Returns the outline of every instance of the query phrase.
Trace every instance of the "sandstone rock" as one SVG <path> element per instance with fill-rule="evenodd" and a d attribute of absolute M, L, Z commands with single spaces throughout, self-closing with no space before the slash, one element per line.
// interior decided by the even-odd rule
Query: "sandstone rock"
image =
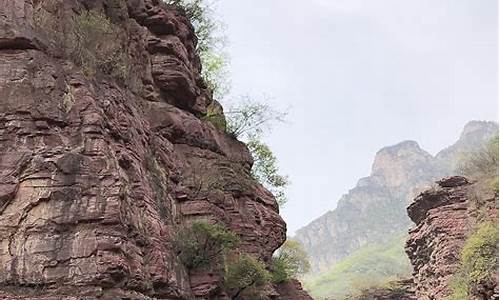
<path fill-rule="evenodd" d="M 279 294 L 277 298 L 275 299 L 280 300 L 312 300 L 312 299 L 307 293 L 302 290 L 302 287 L 299 281 L 295 280 L 291 280 L 291 281 L 283 283 L 277 286 L 277 291 Z"/>
<path fill-rule="evenodd" d="M 92 78 L 85 77 L 80 69 L 53 48 L 39 46 L 38 29 L 34 31 L 32 11 L 45 1 L 7 0 L 0 2 L 3 11 L 0 24 L 0 299 L 58 300 L 63 299 L 226 299 L 217 276 L 207 273 L 190 276 L 173 249 L 172 238 L 181 224 L 200 218 L 221 221 L 237 233 L 242 241 L 240 248 L 268 262 L 274 250 L 282 244 L 286 236 L 286 226 L 279 215 L 275 198 L 250 176 L 252 159 L 246 146 L 199 118 L 212 100 L 200 77 L 200 65 L 192 26 L 181 13 L 157 0 L 129 0 L 125 3 L 108 0 L 55 1 L 61 5 L 55 19 L 62 25 L 81 9 L 93 8 L 104 12 L 123 29 L 129 42 L 135 79 L 117 84 L 112 78 L 99 74 Z M 223 183 L 196 198 L 190 185 L 193 169 L 211 169 Z"/>
<path fill-rule="evenodd" d="M 477 220 L 472 208 L 471 190 L 475 187 L 465 178 L 457 176 L 438 180 L 438 187 L 424 192 L 418 196 L 408 208 L 408 213 L 411 219 L 415 222 L 416 226 L 410 230 L 410 236 L 407 242 L 406 251 L 411 261 L 414 270 L 413 275 L 418 299 L 444 299 L 450 294 L 449 281 L 457 269 L 460 255 L 460 251 Z M 491 218 L 497 219 L 498 201 L 498 195 L 488 195 L 484 200 L 487 211 Z"/>

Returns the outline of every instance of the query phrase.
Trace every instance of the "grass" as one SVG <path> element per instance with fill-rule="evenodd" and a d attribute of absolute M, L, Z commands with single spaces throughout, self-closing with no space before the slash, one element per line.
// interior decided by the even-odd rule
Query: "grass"
<path fill-rule="evenodd" d="M 458 300 L 467 299 L 472 295 L 474 295 L 477 288 L 483 286 L 494 286 L 495 283 L 494 274 L 498 269 L 498 247 L 499 237 L 498 224 L 495 222 L 487 222 L 478 226 L 475 232 L 468 238 L 461 251 L 460 260 L 460 266 L 458 270 L 455 274 L 450 283 L 451 293 L 449 300 Z"/>
<path fill-rule="evenodd" d="M 314 277 L 309 277 L 304 280 L 304 285 L 307 291 L 316 299 L 325 299 L 329 298 L 344 299 L 350 295 L 357 295 L 363 290 L 372 287 L 381 286 L 386 284 L 391 281 L 396 280 L 402 277 L 409 277 L 411 270 L 410 263 L 404 251 L 404 244 L 406 240 L 406 234 L 401 234 L 386 244 L 370 244 L 365 246 L 339 262 L 332 266 L 330 270 L 324 273 Z"/>

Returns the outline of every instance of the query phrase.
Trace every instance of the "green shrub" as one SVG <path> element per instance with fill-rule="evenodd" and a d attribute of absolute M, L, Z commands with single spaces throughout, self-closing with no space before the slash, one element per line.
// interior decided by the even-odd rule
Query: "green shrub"
<path fill-rule="evenodd" d="M 201 268 L 206 268 L 217 269 L 221 268 L 224 262 L 227 251 L 235 248 L 238 242 L 237 236 L 223 225 L 219 224 L 212 224 L 205 222 L 196 222 L 178 231 L 174 241 L 180 259 L 184 266 L 190 270 Z"/>
<path fill-rule="evenodd" d="M 287 200 L 285 193 L 285 189 L 289 182 L 287 176 L 281 175 L 279 171 L 276 157 L 269 147 L 260 140 L 258 138 L 252 137 L 247 144 L 247 145 L 254 159 L 254 164 L 252 168 L 252 176 L 273 193 L 279 205 L 281 206 L 285 204 Z"/>
<path fill-rule="evenodd" d="M 279 111 L 266 102 L 255 101 L 248 96 L 241 96 L 238 100 L 236 104 L 229 106 L 225 114 L 227 118 L 227 132 L 236 138 L 241 137 L 248 139 L 250 137 L 261 136 L 264 131 L 269 131 L 273 122 L 283 122 L 287 113 Z"/>
<path fill-rule="evenodd" d="M 460 258 L 460 264 L 458 269 L 450 284 L 452 292 L 450 299 L 467 299 L 467 296 L 474 294 L 475 288 L 481 285 L 491 286 L 494 274 L 498 269 L 498 249 L 499 237 L 498 224 L 492 222 L 488 222 L 480 225 L 474 233 L 468 238 L 461 251 Z"/>
<path fill-rule="evenodd" d="M 462 175 L 484 182 L 486 186 L 495 190 L 498 191 L 498 177 L 499 155 L 498 149 L 499 143 L 499 139 L 497 135 L 483 148 L 474 152 L 470 152 L 463 155 L 459 162 L 459 171 Z"/>
<path fill-rule="evenodd" d="M 247 254 L 240 254 L 228 261 L 225 272 L 224 281 L 224 285 L 226 290 L 232 299 L 239 299 L 239 297 L 244 295 L 253 299 L 259 299 L 260 289 L 269 283 L 271 279 L 271 276 L 265 267 L 265 264 L 257 259 Z"/>
<path fill-rule="evenodd" d="M 83 68 L 84 72 L 87 76 L 93 76 L 98 71 L 111 75 L 116 78 L 122 80 L 126 80 L 128 73 L 128 59 L 127 54 L 123 51 L 123 46 L 119 38 L 120 34 L 118 29 L 104 14 L 94 11 L 85 11 L 73 18 L 73 31 L 69 38 L 68 46 L 69 54 L 75 63 Z"/>
<path fill-rule="evenodd" d="M 60 1 L 49 0 L 39 2 L 34 8 L 34 24 L 38 31 L 45 35 L 50 42 L 50 47 L 59 49 L 65 57 L 72 60 L 76 65 L 80 66 L 86 76 L 93 76 L 98 72 L 110 75 L 121 81 L 125 81 L 129 77 L 130 61 L 126 50 L 124 37 L 118 25 L 112 23 L 110 19 L 101 12 L 95 11 L 84 10 L 67 21 L 61 23 L 60 19 L 64 16 L 60 13 L 63 8 Z"/>
<path fill-rule="evenodd" d="M 225 116 L 224 116 L 222 107 L 218 102 L 214 101 L 214 102 L 210 104 L 207 108 L 207 111 L 203 119 L 211 123 L 218 129 L 221 131 L 225 132 L 227 127 Z"/>
<path fill-rule="evenodd" d="M 196 36 L 198 40 L 197 49 L 202 65 L 202 76 L 206 84 L 213 92 L 215 98 L 220 99 L 224 97 L 228 92 L 230 86 L 227 74 L 228 59 L 224 51 L 225 44 L 225 38 L 222 33 L 223 29 L 223 25 L 214 16 L 213 8 L 214 3 L 206 0 L 164 0 L 165 3 L 176 6 L 183 10 L 186 16 L 194 26 Z"/>
<path fill-rule="evenodd" d="M 278 250 L 273 257 L 271 271 L 273 283 L 280 283 L 285 282 L 293 278 L 297 278 L 297 276 L 308 272 L 310 268 L 310 265 L 307 254 L 303 247 L 299 242 L 292 240 L 287 240 Z"/>

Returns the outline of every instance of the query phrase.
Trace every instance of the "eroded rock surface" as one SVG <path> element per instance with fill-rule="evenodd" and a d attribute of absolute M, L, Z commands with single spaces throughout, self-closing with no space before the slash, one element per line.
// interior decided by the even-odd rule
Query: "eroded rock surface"
<path fill-rule="evenodd" d="M 286 226 L 280 216 L 274 196 L 250 177 L 252 159 L 245 145 L 217 129 L 201 117 L 212 99 L 200 76 L 200 62 L 195 52 L 196 42 L 192 26 L 181 13 L 157 0 L 108 1 L 104 0 L 61 1 L 57 11 L 51 12 L 58 24 L 62 24 L 84 9 L 93 9 L 105 13 L 123 30 L 128 42 L 132 79 L 120 83 L 108 76 L 98 75 L 89 78 L 69 60 L 62 58 L 50 35 L 33 25 L 33 14 L 49 1 L 42 0 L 0 0 L 1 13 L 0 18 L 0 299 L 225 299 L 219 275 L 207 273 L 190 276 L 177 257 L 172 245 L 172 238 L 179 226 L 188 220 L 203 219 L 222 221 L 240 236 L 242 249 L 268 262 L 274 250 L 282 244 L 286 235 Z M 218 185 L 201 192 L 197 187 L 210 178 L 217 178 Z M 271 290 L 270 297 L 279 297 L 279 293 Z"/>
<path fill-rule="evenodd" d="M 456 176 L 443 179 L 437 182 L 438 186 L 420 194 L 408 208 L 408 214 L 416 226 L 410 230 L 410 236 L 407 242 L 406 251 L 411 261 L 414 270 L 413 275 L 418 299 L 445 299 L 450 293 L 449 284 L 452 276 L 458 268 L 461 250 L 467 238 L 478 221 L 477 211 L 472 203 L 479 200 L 472 197 L 482 197 L 482 206 L 488 219 L 498 219 L 498 195 L 492 194 L 475 195 L 473 191 L 474 185 L 463 177 Z M 494 288 L 488 288 L 489 295 L 472 299 L 498 299 L 498 286 Z"/>

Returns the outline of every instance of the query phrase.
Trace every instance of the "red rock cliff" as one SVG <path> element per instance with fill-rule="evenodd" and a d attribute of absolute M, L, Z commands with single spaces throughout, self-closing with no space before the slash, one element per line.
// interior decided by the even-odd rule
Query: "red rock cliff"
<path fill-rule="evenodd" d="M 465 178 L 456 176 L 445 178 L 437 182 L 438 186 L 419 195 L 408 208 L 408 214 L 416 226 L 410 230 L 410 236 L 407 242 L 406 250 L 414 269 L 413 278 L 417 299 L 445 299 L 450 293 L 450 280 L 459 267 L 460 252 L 467 238 L 477 223 L 477 213 L 472 204 L 471 191 L 475 186 Z M 498 194 L 482 195 L 482 201 L 488 219 L 498 219 Z M 488 287 L 485 295 L 473 299 L 498 299 L 498 285 L 494 287 Z"/>
<path fill-rule="evenodd" d="M 63 24 L 81 11 L 91 9 L 103 12 L 118 24 L 126 38 L 132 78 L 118 84 L 109 76 L 84 76 L 81 69 L 63 56 L 57 44 L 34 27 L 33 15 L 47 0 L 0 0 L 0 299 L 224 299 L 218 275 L 206 273 L 190 277 L 173 250 L 172 239 L 178 226 L 185 221 L 199 218 L 222 221 L 240 236 L 242 249 L 268 262 L 273 252 L 285 239 L 286 227 L 278 212 L 278 207 L 273 195 L 250 177 L 252 159 L 245 145 L 217 129 L 201 117 L 212 102 L 211 96 L 200 76 L 200 62 L 195 52 L 196 42 L 192 26 L 182 14 L 156 0 L 61 0 L 57 11 L 51 12 L 57 24 Z M 224 184 L 200 194 L 196 187 L 197 174 L 220 178 Z M 289 296 L 280 296 L 276 291 L 268 293 L 274 298 L 293 299 L 294 292 L 288 289 Z"/>

